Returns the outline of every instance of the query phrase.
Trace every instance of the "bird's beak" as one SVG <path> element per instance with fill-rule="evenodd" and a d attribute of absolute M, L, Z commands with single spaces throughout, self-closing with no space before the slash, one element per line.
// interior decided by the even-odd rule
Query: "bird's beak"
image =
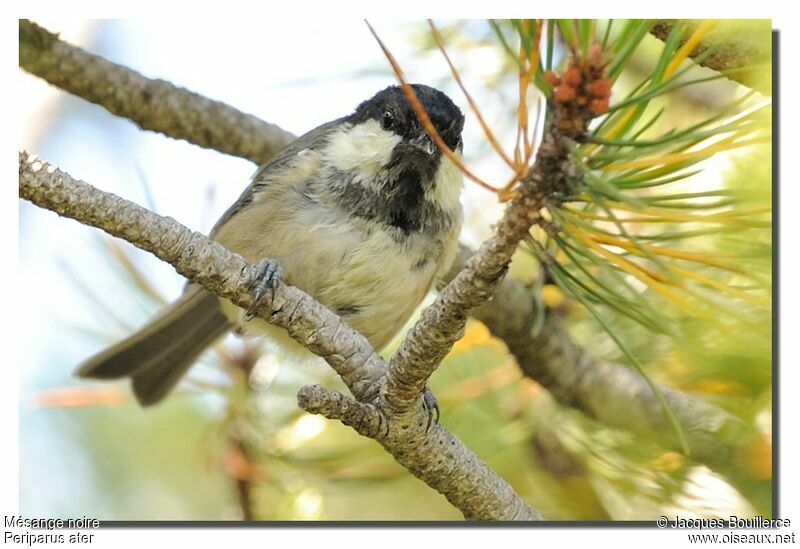
<path fill-rule="evenodd" d="M 421 136 L 411 140 L 409 143 L 419 150 L 429 156 L 433 156 L 437 152 L 438 148 L 431 138 L 426 132 Z"/>

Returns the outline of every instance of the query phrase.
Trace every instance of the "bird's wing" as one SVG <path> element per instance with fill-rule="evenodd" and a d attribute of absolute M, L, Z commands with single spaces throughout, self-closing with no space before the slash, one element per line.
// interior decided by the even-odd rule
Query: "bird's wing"
<path fill-rule="evenodd" d="M 322 125 L 304 134 L 288 145 L 269 161 L 258 169 L 253 176 L 249 185 L 234 203 L 221 217 L 217 222 L 211 232 L 212 239 L 219 229 L 237 213 L 247 208 L 254 200 L 259 188 L 269 185 L 270 181 L 274 179 L 276 174 L 290 167 L 300 152 L 304 150 L 315 150 L 325 145 L 329 134 L 344 122 L 345 118 L 340 118 Z"/>

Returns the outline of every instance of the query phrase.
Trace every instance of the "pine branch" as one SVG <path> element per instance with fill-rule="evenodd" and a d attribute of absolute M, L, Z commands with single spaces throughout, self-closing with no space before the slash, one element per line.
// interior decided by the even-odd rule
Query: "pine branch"
<path fill-rule="evenodd" d="M 363 336 L 351 329 L 342 320 L 299 289 L 279 283 L 272 294 L 257 306 L 256 316 L 285 329 L 292 338 L 325 360 L 340 376 L 357 400 L 313 387 L 303 388 L 298 396 L 299 404 L 310 411 L 322 413 L 334 419 L 342 419 L 361 434 L 376 439 L 402 465 L 427 484 L 441 493 L 469 519 L 502 520 L 540 520 L 542 516 L 518 496 L 510 486 L 441 425 L 427 426 L 428 414 L 419 405 L 414 413 L 395 414 L 392 409 L 383 407 L 378 393 L 387 395 L 384 373 L 388 367 Z M 37 205 L 119 237 L 173 265 L 179 273 L 246 310 L 252 305 L 251 288 L 258 275 L 258 269 L 222 246 L 168 218 L 160 216 L 133 203 L 74 179 L 35 156 L 19 152 L 19 195 Z"/>

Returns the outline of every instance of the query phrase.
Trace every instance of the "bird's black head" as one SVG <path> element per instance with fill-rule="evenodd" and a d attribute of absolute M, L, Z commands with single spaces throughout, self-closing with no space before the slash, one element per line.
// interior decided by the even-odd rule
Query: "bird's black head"
<path fill-rule="evenodd" d="M 375 120 L 383 130 L 390 131 L 403 138 L 404 142 L 435 156 L 438 150 L 424 128 L 400 86 L 390 86 L 359 105 L 348 121 L 354 124 L 359 124 L 369 120 Z M 462 149 L 461 134 L 464 123 L 464 116 L 461 111 L 446 94 L 434 88 L 419 84 L 411 84 L 414 92 L 443 140 L 452 151 Z"/>
<path fill-rule="evenodd" d="M 438 235 L 460 218 L 459 194 L 463 178 L 454 163 L 446 159 L 419 121 L 413 108 L 400 87 L 392 85 L 359 105 L 353 114 L 337 122 L 337 129 L 330 134 L 325 153 L 331 172 L 325 180 L 334 183 L 327 188 L 338 204 L 354 215 L 398 229 L 395 233 L 399 239 L 420 231 Z M 445 94 L 433 88 L 417 84 L 412 88 L 440 136 L 450 149 L 460 153 L 462 148 L 461 137 L 464 121 L 463 113 Z"/>

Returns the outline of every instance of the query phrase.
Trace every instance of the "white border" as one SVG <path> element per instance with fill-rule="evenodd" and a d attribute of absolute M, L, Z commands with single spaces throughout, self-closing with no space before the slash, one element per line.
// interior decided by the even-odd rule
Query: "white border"
<path fill-rule="evenodd" d="M 0 52 L 7 75 L 1 82 L 14 82 L 17 59 L 16 17 L 52 14 L 74 17 L 219 17 L 219 10 L 248 17 L 340 17 L 362 15 L 390 18 L 394 16 L 487 17 L 529 16 L 638 17 L 686 17 L 773 18 L 773 27 L 781 30 L 782 81 L 781 112 L 783 123 L 780 148 L 784 166 L 781 189 L 782 214 L 781 225 L 781 340 L 782 344 L 781 369 L 781 515 L 793 519 L 793 531 L 800 531 L 800 509 L 796 487 L 800 485 L 800 476 L 794 463 L 799 456 L 796 430 L 798 378 L 800 371 L 797 349 L 797 333 L 800 320 L 799 279 L 796 238 L 800 233 L 800 216 L 794 211 L 800 204 L 800 184 L 793 165 L 798 152 L 797 134 L 787 121 L 800 121 L 795 97 L 800 89 L 794 62 L 800 31 L 797 18 L 792 16 L 791 3 L 774 1 L 716 4 L 677 0 L 666 3 L 633 1 L 617 2 L 517 2 L 497 1 L 470 6 L 466 1 L 437 2 L 406 0 L 379 4 L 373 1 L 301 3 L 252 3 L 239 0 L 210 4 L 204 13 L 197 3 L 172 4 L 147 0 L 117 6 L 101 0 L 74 0 L 67 2 L 33 0 L 14 6 L 3 3 L 2 11 L 14 12 L 2 19 L 2 35 L 7 42 Z M 333 547 L 356 546 L 368 543 L 384 546 L 447 546 L 457 539 L 486 545 L 502 534 L 503 542 L 527 547 L 572 539 L 594 545 L 612 542 L 615 547 L 641 547 L 641 541 L 666 547 L 682 540 L 687 544 L 685 533 L 643 529 L 486 529 L 365 529 L 302 529 L 261 529 L 101 530 L 93 547 L 138 547 L 143 543 L 155 542 L 205 547 L 235 543 L 237 547 L 293 547 L 317 544 Z M 3 117 L 2 150 L 7 172 L 3 189 L 8 195 L 0 202 L 2 226 L 2 257 L 6 258 L 6 266 L 0 269 L 3 290 L 12 298 L 5 301 L 2 348 L 18 351 L 14 343 L 15 311 L 26 307 L 26 297 L 15 293 L 17 245 L 18 207 L 12 194 L 12 163 L 16 164 L 16 135 L 10 128 L 20 126 L 14 105 L 26 100 L 13 90 L 0 101 Z M 18 389 L 15 353 L 11 363 L 6 362 L 0 387 L 0 434 L 2 442 L 0 506 L 3 515 L 16 512 L 18 501 L 17 411 Z"/>

